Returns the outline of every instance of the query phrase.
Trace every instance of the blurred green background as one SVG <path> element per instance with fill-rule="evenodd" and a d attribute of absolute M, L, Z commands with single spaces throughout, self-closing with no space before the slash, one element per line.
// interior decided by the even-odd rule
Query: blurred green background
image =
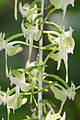
<path fill-rule="evenodd" d="M 74 29 L 73 36 L 75 40 L 76 45 L 75 48 L 74 53 L 72 56 L 70 53 L 69 58 L 69 85 L 71 80 L 72 81 L 74 82 L 76 86 L 80 85 L 80 0 L 76 0 L 74 8 L 72 8 L 72 5 L 68 6 L 67 12 L 64 24 L 65 25 L 65 29 L 68 30 L 70 26 Z M 21 17 L 19 13 L 18 17 L 19 17 L 18 21 L 15 21 L 14 18 L 14 0 L 0 0 L 0 32 L 5 32 L 6 34 L 6 38 L 17 33 L 21 32 L 21 25 L 20 27 L 21 21 Z M 80 90 L 77 90 L 77 93 L 74 101 L 67 100 L 65 105 L 63 111 L 66 111 L 67 115 L 67 119 L 65 120 L 80 120 Z M 24 47 L 24 51 L 15 56 L 11 57 L 8 58 L 8 63 L 9 67 L 11 67 L 15 69 L 24 67 L 26 59 L 28 53 L 28 49 L 23 46 Z M 1 51 L 0 54 L 0 82 L 1 90 L 6 90 L 8 85 L 9 87 L 10 85 L 9 80 L 6 79 L 5 74 L 5 66 L 4 55 L 4 51 Z M 11 112 L 10 120 L 21 120 L 26 117 L 24 116 L 27 114 L 31 115 L 30 114 L 30 105 L 28 102 L 27 104 L 23 106 L 19 109 L 15 111 L 15 112 L 13 116 L 12 111 Z M 48 64 L 48 68 L 45 70 L 49 73 L 53 73 L 62 77 L 63 78 L 65 78 L 65 71 L 63 61 L 59 71 L 56 70 L 56 62 L 52 61 L 54 60 L 49 60 L 47 64 Z M 57 10 L 57 11 L 50 15 L 49 20 L 53 21 L 56 23 L 60 25 L 61 24 L 62 16 L 62 12 L 61 10 Z M 53 103 L 59 107 L 59 101 L 55 99 L 54 98 L 53 94 L 51 92 L 48 94 L 44 93 L 43 96 L 43 98 L 49 98 Z M 7 111 L 5 106 L 1 105 L 0 108 L 0 120 L 1 120 L 2 117 L 6 119 L 4 120 L 7 120 Z M 26 2 L 30 3 L 33 1 L 31 0 L 18 0 L 21 1 L 24 3 Z M 48 43 L 47 36 L 44 36 L 44 44 Z M 46 5 L 50 2 L 47 0 L 45 0 L 45 5 Z M 44 52 L 44 56 L 47 55 L 47 52 Z M 37 53 L 34 49 L 34 54 L 36 54 Z M 46 11 L 45 14 L 46 15 L 48 11 Z M 45 30 L 47 26 L 44 26 Z M 34 59 L 32 55 L 32 58 L 34 61 L 35 57 Z M 24 40 L 22 37 L 21 40 Z M 51 27 L 48 28 L 52 29 Z"/>

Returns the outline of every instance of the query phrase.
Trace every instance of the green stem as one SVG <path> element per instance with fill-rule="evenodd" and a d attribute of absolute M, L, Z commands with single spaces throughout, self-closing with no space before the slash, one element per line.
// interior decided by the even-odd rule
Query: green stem
<path fill-rule="evenodd" d="M 64 36 L 65 37 L 66 37 L 64 31 L 65 30 L 63 30 L 56 24 L 52 22 L 45 21 L 45 24 L 48 24 L 54 27 L 60 31 Z"/>
<path fill-rule="evenodd" d="M 37 11 L 35 10 L 40 11 L 42 10 L 39 8 L 35 8 L 31 11 L 30 9 L 30 12 L 27 17 L 28 17 L 32 16 L 30 15 L 34 13 L 34 11 Z"/>
<path fill-rule="evenodd" d="M 58 48 L 55 49 L 48 54 L 43 63 L 45 65 L 50 57 L 51 53 L 55 52 L 57 49 Z"/>
<path fill-rule="evenodd" d="M 80 89 L 80 86 L 79 86 L 75 88 L 75 90 Z"/>
<path fill-rule="evenodd" d="M 29 58 L 28 59 L 25 67 L 27 68 L 29 66 L 31 57 L 33 44 L 33 38 L 31 36 L 31 42 L 29 44 Z"/>
<path fill-rule="evenodd" d="M 59 81 L 69 90 L 69 87 L 67 83 L 61 78 L 60 77 L 53 74 L 47 74 L 46 78 L 47 77 L 51 77 Z"/>
<path fill-rule="evenodd" d="M 9 120 L 10 114 L 10 110 L 8 110 L 8 120 Z"/>
<path fill-rule="evenodd" d="M 38 116 L 39 120 L 41 120 L 42 110 L 42 102 L 40 102 L 42 99 L 42 92 L 38 93 Z M 38 82 L 39 87 L 38 90 L 40 91 L 42 88 L 42 69 L 40 69 L 39 72 L 40 72 Z M 43 51 L 39 48 L 39 65 L 43 64 L 42 63 L 42 57 Z M 41 0 L 41 12 L 42 16 L 44 16 L 44 0 Z M 41 47 L 43 46 L 43 35 L 41 39 L 39 42 L 39 47 Z M 41 31 L 43 31 L 43 24 L 41 24 Z M 43 22 L 43 17 L 41 18 L 41 22 Z"/>
<path fill-rule="evenodd" d="M 19 1 L 15 0 L 15 4 L 14 13 L 15 20 L 19 19 L 18 18 L 17 13 L 17 6 L 18 2 Z"/>
<path fill-rule="evenodd" d="M 56 8 L 54 8 L 50 10 L 45 18 L 43 22 L 45 22 L 48 18 L 52 12 L 56 10 Z"/>
<path fill-rule="evenodd" d="M 49 34 L 54 34 L 58 36 L 60 36 L 60 33 L 59 33 L 55 31 L 43 31 L 43 33 L 47 34 L 51 33 Z"/>
<path fill-rule="evenodd" d="M 62 100 L 61 106 L 59 112 L 61 114 L 63 107 L 65 103 L 66 99 L 63 101 Z"/>
<path fill-rule="evenodd" d="M 32 95 L 33 99 L 36 106 L 38 109 L 38 105 L 36 100 L 33 94 Z"/>
<path fill-rule="evenodd" d="M 66 83 L 68 83 L 68 62 L 67 60 L 65 64 L 66 72 Z"/>
<path fill-rule="evenodd" d="M 54 8 L 50 10 L 44 20 L 44 21 L 41 22 L 40 25 L 44 23 L 45 23 L 45 22 L 48 18 L 52 12 L 56 10 L 56 8 Z"/>
<path fill-rule="evenodd" d="M 34 93 L 33 94 L 41 93 L 42 92 L 49 88 L 57 83 L 58 82 L 53 82 L 51 83 L 50 83 L 40 90 L 33 92 Z M 27 92 L 29 93 L 20 93 L 20 95 L 31 95 L 32 94 L 32 92 Z M 38 106 L 39 108 L 39 105 Z"/>
<path fill-rule="evenodd" d="M 7 54 L 5 50 L 5 64 L 6 76 L 8 79 L 8 70 L 7 59 Z"/>
<path fill-rule="evenodd" d="M 6 97 L 6 98 L 10 95 L 16 91 L 16 87 L 12 89 L 8 92 L 8 93 Z"/>
<path fill-rule="evenodd" d="M 62 23 L 60 27 L 61 29 L 63 26 L 66 13 L 66 9 L 67 9 L 65 5 L 64 7 L 63 16 Z"/>
<path fill-rule="evenodd" d="M 19 37 L 21 37 L 25 35 L 23 33 L 19 33 L 17 34 L 16 34 L 10 37 L 5 41 L 6 43 L 6 44 L 10 41 Z"/>
<path fill-rule="evenodd" d="M 52 5 L 51 3 L 46 7 L 43 9 L 45 10 L 49 9 Z"/>

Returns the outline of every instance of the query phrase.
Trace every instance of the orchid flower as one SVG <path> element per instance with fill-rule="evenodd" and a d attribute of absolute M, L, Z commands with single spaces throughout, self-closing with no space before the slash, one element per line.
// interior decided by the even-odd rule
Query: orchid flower
<path fill-rule="evenodd" d="M 54 113 L 52 109 L 51 111 L 49 111 L 47 115 L 45 120 L 56 120 L 60 119 L 61 120 L 65 120 L 66 115 L 64 111 L 64 113 L 62 117 L 61 117 L 60 113 Z M 53 112 L 53 113 L 52 114 L 52 112 Z"/>
<path fill-rule="evenodd" d="M 28 92 L 30 90 L 30 86 L 29 83 L 26 83 L 26 80 L 25 80 L 25 73 L 24 72 L 21 73 L 15 70 L 12 70 L 12 71 L 10 70 L 9 76 L 10 76 L 10 81 L 11 81 L 11 87 L 13 84 L 16 85 L 16 93 L 19 93 L 21 88 L 21 91 L 23 91 L 23 92 Z M 12 74 L 14 74 L 12 75 Z M 13 75 L 15 75 L 13 76 Z M 12 72 L 12 73 L 11 73 Z"/>
<path fill-rule="evenodd" d="M 61 9 L 59 8 L 64 9 L 65 5 L 67 7 L 70 3 L 74 8 L 74 1 L 76 0 L 50 0 L 50 2 L 56 7 L 54 8 Z"/>
<path fill-rule="evenodd" d="M 58 47 L 59 49 L 57 53 L 51 53 L 51 56 L 50 57 L 56 61 L 58 61 L 58 65 L 57 70 L 60 68 L 61 60 L 63 59 L 65 64 L 66 70 L 66 74 L 67 72 L 66 77 L 66 82 L 68 82 L 68 54 L 71 53 L 73 54 L 74 47 L 75 45 L 74 40 L 72 36 L 73 29 L 72 31 L 71 27 L 70 30 L 63 33 L 65 33 L 65 37 L 63 34 L 59 35 L 61 36 L 56 38 L 52 41 L 54 42 L 55 40 L 56 44 L 57 42 L 59 46 Z"/>
<path fill-rule="evenodd" d="M 67 7 L 70 3 L 74 8 L 74 1 L 76 0 L 50 0 L 51 4 L 53 4 L 54 5 L 56 9 L 62 9 L 63 11 L 63 18 L 61 26 L 62 27 L 64 20 L 66 12 Z"/>
<path fill-rule="evenodd" d="M 33 40 L 38 41 L 39 41 L 39 40 L 41 36 L 41 31 L 39 30 L 38 25 L 39 20 L 38 19 L 35 21 L 35 25 L 30 24 L 35 20 L 36 16 L 38 16 L 39 15 L 37 9 L 37 5 L 35 4 L 33 8 L 29 8 L 31 7 L 27 4 L 25 4 L 22 6 L 21 2 L 19 6 L 20 10 L 21 13 L 24 19 L 25 16 L 27 20 L 25 23 L 23 19 L 21 26 L 23 34 L 24 32 L 24 37 L 26 38 L 26 42 L 28 42 L 29 39 L 29 58 L 26 64 L 26 69 L 27 67 L 30 63 L 31 54 L 32 52 Z"/>
<path fill-rule="evenodd" d="M 0 33 L 0 51 L 2 51 L 4 48 L 7 55 L 12 56 L 22 51 L 23 49 L 22 47 L 20 47 L 20 45 L 16 45 L 16 44 L 25 44 L 26 45 L 27 44 L 21 41 L 6 42 L 6 40 L 5 40 L 5 33 Z M 15 46 L 14 46 L 15 45 Z"/>
<path fill-rule="evenodd" d="M 0 90 L 0 105 L 3 103 L 5 106 L 7 103 L 8 117 L 9 119 L 10 109 L 13 109 L 14 112 L 16 108 L 17 109 L 21 107 L 21 106 L 27 102 L 27 98 L 22 98 L 22 96 L 18 94 L 17 93 L 17 97 L 16 94 L 11 95 L 12 93 L 10 95 L 10 91 L 11 90 L 7 89 L 7 92 L 4 92 Z"/>

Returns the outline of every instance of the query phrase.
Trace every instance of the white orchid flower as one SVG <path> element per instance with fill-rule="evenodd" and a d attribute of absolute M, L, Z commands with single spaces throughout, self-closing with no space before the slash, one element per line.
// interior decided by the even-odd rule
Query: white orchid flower
<path fill-rule="evenodd" d="M 53 39 L 54 42 L 55 40 L 54 44 L 55 42 L 59 45 L 58 48 L 59 49 L 57 53 L 51 53 L 51 56 L 50 57 L 56 61 L 58 61 L 58 65 L 57 70 L 60 68 L 61 60 L 63 59 L 65 64 L 66 70 L 66 74 L 67 72 L 66 77 L 66 82 L 68 82 L 68 55 L 69 53 L 73 54 L 73 52 L 75 45 L 74 38 L 73 40 L 72 33 L 73 31 L 70 27 L 70 30 L 65 32 L 64 31 L 65 37 L 62 33 L 59 37 Z"/>
<path fill-rule="evenodd" d="M 22 73 L 17 72 L 18 75 L 14 77 L 11 73 L 11 72 L 10 70 L 9 77 L 10 75 L 11 87 L 13 84 L 16 85 L 16 92 L 19 93 L 20 89 L 24 92 L 26 92 L 30 90 L 30 86 L 28 82 L 27 84 L 25 78 L 25 73 L 24 72 Z"/>
<path fill-rule="evenodd" d="M 37 67 L 36 69 L 35 67 L 32 71 L 31 69 L 31 75 L 32 73 L 33 77 L 30 77 L 33 82 L 36 83 L 36 78 L 38 71 Z M 30 62 L 29 67 L 35 66 L 36 61 L 31 63 Z"/>
<path fill-rule="evenodd" d="M 23 97 L 19 94 L 18 93 L 16 97 L 16 94 L 10 95 L 8 95 L 10 91 L 11 90 L 7 89 L 7 92 L 0 91 L 0 101 L 1 105 L 3 103 L 5 106 L 7 103 L 7 109 L 9 113 L 11 108 L 12 109 L 14 110 L 17 109 L 27 102 L 27 98 L 21 98 Z"/>

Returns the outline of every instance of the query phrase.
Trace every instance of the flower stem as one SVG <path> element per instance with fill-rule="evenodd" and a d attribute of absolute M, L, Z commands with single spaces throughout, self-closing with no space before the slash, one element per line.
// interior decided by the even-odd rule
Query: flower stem
<path fill-rule="evenodd" d="M 10 41 L 19 37 L 21 37 L 25 35 L 23 33 L 19 33 L 17 34 L 16 34 L 10 37 L 6 40 L 6 43 Z"/>
<path fill-rule="evenodd" d="M 41 120 L 42 110 L 42 103 L 40 102 L 42 99 L 42 92 L 38 93 L 38 116 L 39 120 Z M 39 87 L 38 91 L 39 90 L 43 89 L 42 88 L 42 69 L 40 69 L 40 71 L 38 72 L 40 72 L 38 81 Z M 42 56 L 43 52 L 40 48 L 39 51 L 39 65 L 43 64 L 42 63 Z M 42 17 L 44 14 L 44 0 L 41 0 L 41 11 Z M 39 47 L 42 47 L 43 45 L 43 35 L 41 39 L 39 42 Z M 41 31 L 43 31 L 43 24 L 41 24 Z M 41 18 L 41 22 L 43 22 L 43 17 Z"/>
<path fill-rule="evenodd" d="M 61 32 L 64 36 L 65 38 L 65 35 L 64 30 L 60 28 L 61 27 L 56 24 L 52 22 L 45 21 L 45 24 L 48 24 L 54 27 Z"/>
<path fill-rule="evenodd" d="M 7 59 L 7 54 L 5 50 L 5 64 L 6 76 L 8 79 L 8 70 Z"/>
<path fill-rule="evenodd" d="M 60 33 L 59 33 L 55 31 L 43 31 L 44 34 L 50 34 L 48 33 L 53 34 L 59 36 L 60 36 Z"/>

